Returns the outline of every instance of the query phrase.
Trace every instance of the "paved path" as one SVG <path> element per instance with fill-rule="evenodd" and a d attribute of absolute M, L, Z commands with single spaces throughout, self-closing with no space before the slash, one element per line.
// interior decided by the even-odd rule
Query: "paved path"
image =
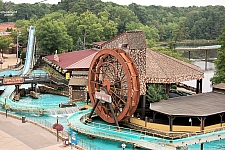
<path fill-rule="evenodd" d="M 17 60 L 16 55 L 17 54 L 3 54 L 3 56 L 5 59 L 4 58 L 3 63 L 0 67 L 0 71 L 2 69 L 7 69 L 8 67 L 9 66 L 16 65 L 17 61 L 19 62 L 20 61 L 19 57 Z M 1 59 L 1 55 L 0 57 Z"/>
<path fill-rule="evenodd" d="M 63 146 L 62 141 L 57 142 L 56 136 L 44 129 L 40 127 L 28 122 L 24 123 L 20 120 L 9 117 L 6 118 L 5 115 L 0 115 L 0 150 L 70 150 L 70 146 L 64 147 Z"/>
<path fill-rule="evenodd" d="M 71 150 L 70 146 L 64 147 L 63 146 L 62 141 L 57 142 L 56 136 L 51 133 L 48 131 L 40 127 L 28 122 L 24 123 L 20 120 L 9 117 L 6 118 L 5 115 L 0 114 L 0 150 Z M 15 65 L 17 61 L 16 56 L 16 54 L 4 54 L 5 60 L 4 58 L 4 63 L 0 66 L 2 70 L 3 69 L 7 69 L 9 65 Z M 74 148 L 73 146 L 73 150 L 77 150 Z"/>

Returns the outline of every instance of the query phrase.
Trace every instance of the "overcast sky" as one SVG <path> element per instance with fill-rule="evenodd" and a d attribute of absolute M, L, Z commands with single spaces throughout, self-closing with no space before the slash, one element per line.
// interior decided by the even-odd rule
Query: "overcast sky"
<path fill-rule="evenodd" d="M 153 5 L 170 6 L 184 7 L 193 6 L 202 6 L 213 5 L 213 6 L 217 5 L 221 5 L 225 6 L 225 0 L 101 0 L 105 2 L 107 1 L 111 1 L 118 4 L 123 5 L 128 5 L 132 3 L 135 3 L 141 5 Z M 33 3 L 43 1 L 45 0 L 3 0 L 4 2 L 9 1 L 11 1 L 15 3 Z M 56 4 L 62 0 L 46 0 L 46 3 L 55 4 Z"/>

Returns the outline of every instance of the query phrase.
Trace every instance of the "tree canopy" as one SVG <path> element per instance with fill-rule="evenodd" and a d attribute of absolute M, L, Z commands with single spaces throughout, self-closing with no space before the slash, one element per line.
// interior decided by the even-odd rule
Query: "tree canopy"
<path fill-rule="evenodd" d="M 17 27 L 21 29 L 21 36 L 18 41 L 23 45 L 27 43 L 27 39 L 25 38 L 27 35 L 26 29 L 28 25 L 37 26 L 36 30 L 37 30 L 37 42 L 40 47 L 46 49 L 47 47 L 51 47 L 51 52 L 56 51 L 52 49 L 61 48 L 63 52 L 70 49 L 75 50 L 79 37 L 87 48 L 94 42 L 108 40 L 117 35 L 128 30 L 143 30 L 146 36 L 146 40 L 148 47 L 154 47 L 157 42 L 168 42 L 174 45 L 183 40 L 194 40 L 198 39 L 215 40 L 221 33 L 221 31 L 225 23 L 225 6 L 212 6 L 198 7 L 194 6 L 186 7 L 167 7 L 151 5 L 149 6 L 143 6 L 133 3 L 127 6 L 119 5 L 112 2 L 103 2 L 100 0 L 62 0 L 57 4 L 47 4 L 43 3 L 27 4 L 29 3 L 21 4 L 15 4 L 11 2 L 4 2 L 0 0 L 0 22 L 16 22 Z M 42 26 L 53 27 L 56 29 L 49 29 L 46 31 L 53 33 L 57 29 L 56 26 L 62 26 L 63 34 L 62 38 L 67 39 L 64 48 L 58 46 L 50 45 L 45 42 L 41 40 L 43 35 L 38 33 L 45 33 L 45 31 L 38 31 L 46 28 Z M 11 16 L 4 15 L 3 11 L 14 11 L 15 13 Z M 47 17 L 52 18 L 48 21 L 40 21 Z M 51 37 L 57 37 L 59 33 L 55 33 Z M 50 25 L 53 19 L 54 24 Z M 68 41 L 72 40 L 72 44 Z"/>
<path fill-rule="evenodd" d="M 225 58 L 225 27 L 222 32 L 222 36 L 221 34 L 218 39 L 221 45 L 222 45 L 221 48 L 218 49 L 218 57 L 216 61 L 215 62 L 216 71 L 212 79 L 211 80 L 213 84 L 217 84 L 223 82 L 221 83 L 225 83 L 225 60 L 224 62 Z"/>

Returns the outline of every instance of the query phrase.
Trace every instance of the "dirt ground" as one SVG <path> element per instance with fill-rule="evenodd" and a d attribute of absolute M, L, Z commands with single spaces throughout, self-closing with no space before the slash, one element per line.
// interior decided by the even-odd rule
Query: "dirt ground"
<path fill-rule="evenodd" d="M 16 65 L 17 61 L 20 62 L 20 58 L 17 59 L 16 56 L 16 54 L 3 54 L 3 64 L 1 64 L 1 69 L 7 69 L 8 67 L 9 66 Z M 0 55 L 0 59 L 2 59 L 2 55 Z"/>

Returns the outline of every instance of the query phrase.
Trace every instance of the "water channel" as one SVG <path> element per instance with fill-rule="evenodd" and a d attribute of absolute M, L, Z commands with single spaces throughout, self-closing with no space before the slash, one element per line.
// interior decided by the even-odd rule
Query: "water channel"
<path fill-rule="evenodd" d="M 51 127 L 56 121 L 57 115 L 59 118 L 59 123 L 63 124 L 65 128 L 64 130 L 68 130 L 67 121 L 67 117 L 71 115 L 78 110 L 76 109 L 64 109 L 60 111 L 58 111 L 58 104 L 61 103 L 66 103 L 68 100 L 68 98 L 63 96 L 48 94 L 40 94 L 40 98 L 37 100 L 38 99 L 33 99 L 29 96 L 23 97 L 19 103 L 33 105 L 44 105 L 46 106 L 50 104 L 51 108 L 45 115 L 41 116 L 40 115 L 33 112 L 26 113 L 24 112 L 16 111 L 8 112 L 17 116 L 26 116 L 28 119 L 33 120 L 47 126 Z M 86 147 L 89 150 L 106 150 L 104 149 L 111 150 L 121 150 L 121 142 L 117 142 L 96 138 L 90 138 L 84 135 L 80 134 L 79 135 L 79 145 Z M 213 63 L 208 62 L 208 69 L 210 70 L 204 70 L 205 66 L 204 61 L 194 61 L 193 63 L 201 67 L 204 71 L 205 75 L 204 79 L 203 80 L 203 92 L 208 92 L 212 91 L 211 85 L 210 82 L 210 78 L 213 76 L 215 67 Z M 222 140 L 221 140 L 210 142 L 204 144 L 204 150 L 225 150 L 225 139 L 224 139 Z M 201 149 L 199 144 L 197 144 L 189 146 L 189 150 L 197 150 Z M 195 87 L 196 81 L 186 81 L 188 82 L 183 82 L 186 84 Z M 132 150 L 136 149 L 131 145 L 127 144 L 127 146 L 124 150 Z M 7 71 L 5 72 L 1 72 L 0 75 L 7 75 L 13 71 Z M 93 120 L 98 124 L 99 120 Z M 5 111 L 4 109 L 0 108 L 0 111 Z M 13 74 L 17 74 L 17 72 L 13 72 Z M 105 122 L 99 121 L 103 124 Z"/>

